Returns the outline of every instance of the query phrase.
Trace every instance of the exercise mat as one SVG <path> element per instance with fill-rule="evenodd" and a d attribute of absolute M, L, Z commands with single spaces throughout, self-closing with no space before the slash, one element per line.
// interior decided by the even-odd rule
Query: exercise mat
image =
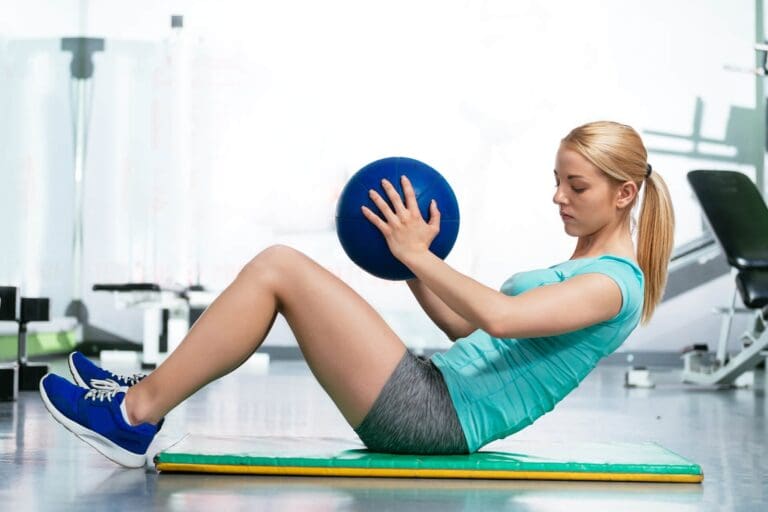
<path fill-rule="evenodd" d="M 475 453 L 466 455 L 402 455 L 370 452 L 358 441 L 348 439 L 285 437 L 218 437 L 189 435 L 169 448 L 158 453 L 153 461 L 160 472 L 229 473 L 233 474 L 367 477 L 494 479 L 625 481 L 698 483 L 704 479 L 701 467 L 655 443 L 595 442 L 576 443 L 504 440 Z"/>

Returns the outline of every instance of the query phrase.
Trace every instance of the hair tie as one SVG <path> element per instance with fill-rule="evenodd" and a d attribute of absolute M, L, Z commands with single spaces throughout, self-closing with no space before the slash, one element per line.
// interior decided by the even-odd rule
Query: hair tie
<path fill-rule="evenodd" d="M 647 163 L 646 169 L 647 169 L 646 179 L 650 177 L 652 173 L 652 167 L 650 163 Z"/>

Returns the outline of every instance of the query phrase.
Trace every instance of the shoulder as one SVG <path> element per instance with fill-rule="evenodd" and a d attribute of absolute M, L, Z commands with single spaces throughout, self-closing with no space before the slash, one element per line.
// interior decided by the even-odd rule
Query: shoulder
<path fill-rule="evenodd" d="M 596 258 L 586 261 L 572 272 L 572 277 L 593 274 L 598 274 L 608 277 L 621 292 L 622 302 L 621 310 L 618 316 L 623 316 L 642 307 L 644 283 L 644 276 L 642 270 L 636 262 L 628 258 L 612 255 L 602 255 Z"/>
<path fill-rule="evenodd" d="M 628 258 L 612 255 L 602 255 L 587 261 L 582 265 L 575 269 L 573 275 L 592 273 L 602 273 L 616 279 L 620 279 L 628 284 L 635 283 L 641 285 L 644 283 L 644 275 L 639 265 L 635 261 Z"/>
<path fill-rule="evenodd" d="M 582 262 L 578 267 L 597 266 L 605 266 L 613 268 L 617 268 L 640 269 L 639 264 L 632 258 L 611 254 L 604 254 L 599 256 L 587 258 L 580 260 L 575 260 Z"/>

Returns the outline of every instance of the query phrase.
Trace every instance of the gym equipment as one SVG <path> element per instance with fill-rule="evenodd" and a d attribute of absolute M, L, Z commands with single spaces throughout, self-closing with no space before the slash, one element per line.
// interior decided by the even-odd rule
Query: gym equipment
<path fill-rule="evenodd" d="M 717 351 L 713 361 L 706 361 L 707 351 L 693 349 L 684 354 L 683 380 L 690 383 L 724 385 L 732 385 L 741 374 L 752 369 L 768 355 L 765 351 L 768 347 L 768 333 L 765 328 L 768 317 L 768 229 L 768 208 L 755 184 L 746 176 L 738 172 L 697 170 L 688 173 L 687 177 L 704 212 L 706 219 L 725 254 L 736 281 L 729 307 L 717 310 L 723 315 Z M 736 313 L 754 314 L 753 330 L 741 336 L 743 348 L 737 355 L 730 357 L 726 350 L 733 318 Z M 746 308 L 735 308 L 738 292 Z"/>
<path fill-rule="evenodd" d="M 505 451 L 481 451 L 467 455 L 401 455 L 370 452 L 358 441 L 326 438 L 248 437 L 217 437 L 188 435 L 173 446 L 158 453 L 153 460 L 159 472 L 179 472 L 356 477 L 563 480 L 630 481 L 697 483 L 703 481 L 703 472 L 700 466 L 654 443 L 567 443 L 506 440 L 495 444 Z"/>
<path fill-rule="evenodd" d="M 412 184 L 421 214 L 428 222 L 430 201 L 434 198 L 441 213 L 440 232 L 430 246 L 430 250 L 438 257 L 445 258 L 453 247 L 459 230 L 459 211 L 456 197 L 446 179 L 430 166 L 414 159 L 403 157 L 389 157 L 370 163 L 353 175 L 342 191 L 337 205 L 336 218 L 336 228 L 341 245 L 352 261 L 372 275 L 388 280 L 404 280 L 414 277 L 410 270 L 391 254 L 384 238 L 376 227 L 362 214 L 361 209 L 364 205 L 378 214 L 379 210 L 369 196 L 369 189 L 376 189 L 384 199 L 388 198 L 381 185 L 381 179 L 387 179 L 394 186 L 402 198 L 401 176 L 406 175 Z"/>
<path fill-rule="evenodd" d="M 733 171 L 709 170 L 695 170 L 688 173 L 687 178 L 702 208 L 706 220 L 725 254 L 735 280 L 735 286 L 728 306 L 714 310 L 723 315 L 716 352 L 712 355 L 706 344 L 697 344 L 684 350 L 682 380 L 688 383 L 730 387 L 739 384 L 738 380 L 762 362 L 768 355 L 768 261 L 768 208 L 755 184 L 744 174 Z M 728 355 L 727 348 L 734 314 L 753 314 L 752 328 L 741 336 L 742 348 L 736 355 Z M 741 297 L 746 308 L 736 308 L 737 292 Z M 628 374 L 627 383 L 638 380 Z"/>
<path fill-rule="evenodd" d="M 113 292 L 116 309 L 138 308 L 143 310 L 142 367 L 146 369 L 154 368 L 166 354 L 174 350 L 203 311 L 215 298 L 213 294 L 204 290 L 202 286 L 197 285 L 182 289 L 178 288 L 164 288 L 155 283 L 126 283 L 122 284 L 95 284 L 92 290 Z"/>
<path fill-rule="evenodd" d="M 725 70 L 764 76 L 768 75 L 768 40 L 764 43 L 754 43 L 754 49 L 760 63 L 760 65 L 756 67 L 746 67 L 726 64 L 724 67 Z"/>
<path fill-rule="evenodd" d="M 18 397 L 18 391 L 35 391 L 39 389 L 39 381 L 48 371 L 48 365 L 29 363 L 27 353 L 27 326 L 29 322 L 44 321 L 50 321 L 49 310 L 49 298 L 34 298 L 20 297 L 20 315 L 16 317 L 17 287 L 0 287 L 0 321 L 14 321 L 19 324 L 18 339 L 17 361 L 9 366 L 0 367 L 0 401 L 15 401 Z"/>
<path fill-rule="evenodd" d="M 767 150 L 768 148 L 768 139 L 766 139 L 768 127 L 768 119 L 766 119 L 766 102 L 764 86 L 762 77 L 768 75 L 768 40 L 764 39 L 762 43 L 754 43 L 755 59 L 755 67 L 745 67 L 729 65 L 723 66 L 727 71 L 744 72 L 755 76 L 755 109 L 756 119 L 762 119 L 759 128 L 750 130 L 750 135 L 758 139 L 763 139 Z M 758 190 L 765 191 L 765 179 L 764 158 L 756 162 L 750 159 L 747 165 L 755 165 L 756 174 L 755 179 Z M 762 7 L 757 10 L 755 31 L 758 39 L 764 38 Z M 746 111 L 751 113 L 752 109 Z"/>
<path fill-rule="evenodd" d="M 652 377 L 650 369 L 642 366 L 635 366 L 626 372 L 625 377 L 625 387 L 636 388 L 653 388 L 656 384 Z"/>
<path fill-rule="evenodd" d="M 61 38 L 61 50 L 73 53 L 70 65 L 71 82 L 70 86 L 73 118 L 74 146 L 74 155 L 73 170 L 75 198 L 74 213 L 73 244 L 73 285 L 72 298 L 66 309 L 66 315 L 76 317 L 83 328 L 86 326 L 88 317 L 87 308 L 82 300 L 83 240 L 83 195 L 86 149 L 92 95 L 91 80 L 94 70 L 92 55 L 96 52 L 104 51 L 104 39 L 77 37 L 73 38 Z"/>

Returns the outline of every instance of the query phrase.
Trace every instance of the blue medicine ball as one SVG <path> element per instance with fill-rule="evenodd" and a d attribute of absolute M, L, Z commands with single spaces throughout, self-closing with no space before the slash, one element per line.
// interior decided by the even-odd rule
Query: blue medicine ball
<path fill-rule="evenodd" d="M 435 199 L 441 215 L 440 232 L 430 246 L 430 251 L 440 258 L 445 258 L 453 247 L 459 230 L 459 211 L 456 198 L 450 186 L 443 176 L 431 167 L 414 159 L 403 157 L 389 157 L 370 163 L 353 175 L 342 191 L 336 210 L 336 223 L 337 233 L 342 246 L 351 260 L 368 272 L 378 277 L 391 280 L 403 280 L 415 277 L 411 271 L 392 255 L 381 232 L 362 213 L 361 206 L 365 206 L 383 218 L 378 208 L 370 198 L 368 191 L 373 188 L 390 203 L 380 181 L 385 178 L 394 186 L 404 200 L 400 177 L 405 174 L 412 183 L 422 217 L 428 222 L 430 213 L 429 208 L 431 200 Z"/>

